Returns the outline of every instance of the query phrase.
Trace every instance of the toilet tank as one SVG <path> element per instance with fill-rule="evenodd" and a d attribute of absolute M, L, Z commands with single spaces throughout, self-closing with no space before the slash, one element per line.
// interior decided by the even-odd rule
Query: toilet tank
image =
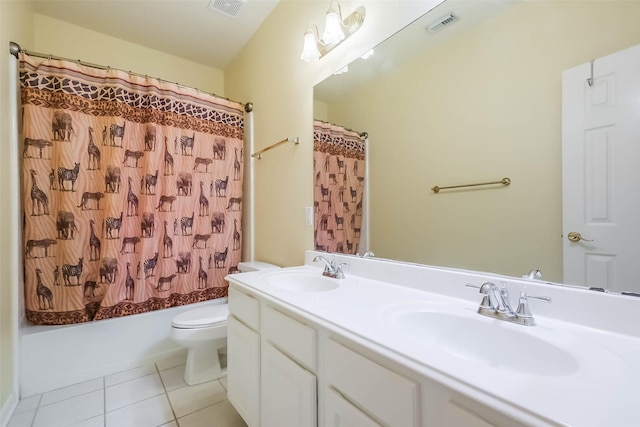
<path fill-rule="evenodd" d="M 246 272 L 266 270 L 274 269 L 278 269 L 282 267 L 276 265 L 264 262 L 258 261 L 246 261 L 238 263 L 238 270 L 241 272 Z"/>

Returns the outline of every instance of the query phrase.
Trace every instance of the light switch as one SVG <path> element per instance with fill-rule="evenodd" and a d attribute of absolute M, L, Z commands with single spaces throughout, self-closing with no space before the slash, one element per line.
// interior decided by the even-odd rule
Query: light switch
<path fill-rule="evenodd" d="M 309 206 L 307 206 L 306 208 L 305 206 L 305 211 L 306 225 L 310 225 L 309 226 L 313 225 L 313 208 Z"/>

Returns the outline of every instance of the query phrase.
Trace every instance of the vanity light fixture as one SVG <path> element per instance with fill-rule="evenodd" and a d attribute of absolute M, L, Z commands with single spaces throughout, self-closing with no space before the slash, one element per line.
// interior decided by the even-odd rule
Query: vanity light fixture
<path fill-rule="evenodd" d="M 357 31 L 362 26 L 365 16 L 365 7 L 358 7 L 355 11 L 345 18 L 342 17 L 342 13 L 340 5 L 336 0 L 332 0 L 326 14 L 325 29 L 321 38 L 316 24 L 310 23 L 304 34 L 304 40 L 303 49 L 300 58 L 307 62 L 318 60 Z M 337 9 L 333 6 L 337 5 Z"/>
<path fill-rule="evenodd" d="M 374 51 L 375 50 L 371 49 L 361 56 L 361 59 L 365 60 L 374 55 Z"/>

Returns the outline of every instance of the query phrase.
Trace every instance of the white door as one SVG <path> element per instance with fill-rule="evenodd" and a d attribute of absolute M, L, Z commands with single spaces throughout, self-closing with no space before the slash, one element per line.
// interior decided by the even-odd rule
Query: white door
<path fill-rule="evenodd" d="M 591 77 L 591 64 L 587 63 L 563 72 L 562 138 L 563 202 L 563 232 L 564 282 L 608 289 L 640 292 L 640 281 L 637 269 L 640 265 L 640 46 L 636 46 L 596 60 L 593 64 L 593 85 L 589 85 L 587 79 Z M 580 233 L 582 240 L 569 241 L 570 233 Z"/>

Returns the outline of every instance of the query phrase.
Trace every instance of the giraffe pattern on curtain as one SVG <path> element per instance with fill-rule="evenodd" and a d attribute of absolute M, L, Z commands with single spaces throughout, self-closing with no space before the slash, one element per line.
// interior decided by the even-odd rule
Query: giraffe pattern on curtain
<path fill-rule="evenodd" d="M 226 274 L 236 272 L 241 253 L 241 226 L 244 122 L 241 104 L 148 77 L 133 76 L 118 70 L 102 70 L 62 60 L 38 59 L 21 53 L 20 77 L 23 118 L 23 187 L 24 299 L 27 320 L 35 324 L 68 324 L 140 313 L 227 296 Z"/>
<path fill-rule="evenodd" d="M 362 224 L 365 182 L 365 142 L 359 133 L 318 120 L 314 120 L 314 149 L 313 158 L 314 180 L 314 205 L 315 219 L 314 242 L 315 250 L 336 253 L 354 254 L 358 252 Z"/>

